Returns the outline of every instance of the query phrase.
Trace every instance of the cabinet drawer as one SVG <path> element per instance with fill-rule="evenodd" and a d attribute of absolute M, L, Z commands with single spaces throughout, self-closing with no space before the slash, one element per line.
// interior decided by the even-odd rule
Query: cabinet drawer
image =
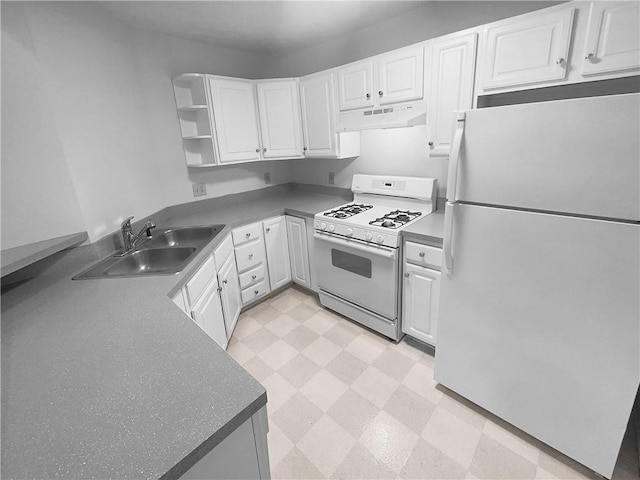
<path fill-rule="evenodd" d="M 227 236 L 218 247 L 217 246 L 214 252 L 215 264 L 221 268 L 224 264 L 229 256 L 233 253 L 233 243 L 231 234 Z"/>
<path fill-rule="evenodd" d="M 264 264 L 262 264 L 256 268 L 239 275 L 239 281 L 241 289 L 245 289 L 249 286 L 262 280 L 265 278 L 265 268 Z"/>
<path fill-rule="evenodd" d="M 262 226 L 261 221 L 247 226 L 238 228 L 232 231 L 233 241 L 234 246 L 238 246 L 250 241 L 262 238 Z"/>
<path fill-rule="evenodd" d="M 243 305 L 250 303 L 266 294 L 269 290 L 268 288 L 268 284 L 266 280 L 262 280 L 262 281 L 250 287 L 245 289 L 241 291 L 242 301 Z"/>
<path fill-rule="evenodd" d="M 442 249 L 421 244 L 406 241 L 405 246 L 405 257 L 407 262 L 439 270 L 441 269 L 442 257 Z"/>
<path fill-rule="evenodd" d="M 235 248 L 236 261 L 238 272 L 243 272 L 257 266 L 261 263 L 265 263 L 264 245 L 262 241 L 252 242 Z"/>
<path fill-rule="evenodd" d="M 186 284 L 185 289 L 188 307 L 192 307 L 198 299 L 211 279 L 216 277 L 216 269 L 213 256 L 210 256 Z"/>

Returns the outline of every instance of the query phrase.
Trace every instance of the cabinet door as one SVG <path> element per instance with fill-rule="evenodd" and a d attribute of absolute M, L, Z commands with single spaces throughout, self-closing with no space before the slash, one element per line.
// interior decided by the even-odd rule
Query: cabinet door
<path fill-rule="evenodd" d="M 297 82 L 294 78 L 276 81 L 260 82 L 256 84 L 263 151 L 263 159 L 302 156 L 302 130 L 300 112 L 300 105 Z"/>
<path fill-rule="evenodd" d="M 264 221 L 263 223 L 269 278 L 272 291 L 291 282 L 291 272 L 287 239 L 286 225 L 284 216 Z"/>
<path fill-rule="evenodd" d="M 423 98 L 424 54 L 422 45 L 406 48 L 379 57 L 377 63 L 378 90 L 374 93 L 380 105 L 403 101 L 418 100 Z"/>
<path fill-rule="evenodd" d="M 582 75 L 602 74 L 625 70 L 636 69 L 640 67 L 640 40 L 638 22 L 640 15 L 640 4 L 636 1 L 625 1 L 621 2 L 592 2 L 589 15 L 589 24 L 585 44 L 583 71 Z"/>
<path fill-rule="evenodd" d="M 404 268 L 403 298 L 402 305 L 402 328 L 403 332 L 422 341 L 435 346 L 436 342 L 437 319 L 439 306 L 440 286 L 440 272 L 433 270 L 405 263 Z"/>
<path fill-rule="evenodd" d="M 309 289 L 311 288 L 309 262 L 309 258 L 307 240 L 307 234 L 305 220 L 301 218 L 290 216 L 286 216 L 286 225 L 291 268 L 291 273 L 292 281 Z"/>
<path fill-rule="evenodd" d="M 218 272 L 218 281 L 222 289 L 220 294 L 221 298 L 225 326 L 227 338 L 230 339 L 239 316 L 242 304 L 241 299 L 239 280 L 235 262 L 235 256 L 231 254 Z"/>
<path fill-rule="evenodd" d="M 210 77 L 210 86 L 218 147 L 220 155 L 219 164 L 226 164 L 260 160 L 260 145 L 257 126 L 257 115 L 253 83 L 248 80 Z"/>
<path fill-rule="evenodd" d="M 339 93 L 339 107 L 340 111 L 369 107 L 374 106 L 373 85 L 373 60 L 367 60 L 349 65 L 338 69 Z"/>
<path fill-rule="evenodd" d="M 227 336 L 225 328 L 224 317 L 218 287 L 218 283 L 214 280 L 207 289 L 192 311 L 192 317 L 201 328 L 215 341 L 223 348 L 227 349 Z"/>
<path fill-rule="evenodd" d="M 323 75 L 300 79 L 301 106 L 302 108 L 305 157 L 319 157 L 336 156 L 335 106 L 334 91 L 335 73 L 328 73 Z"/>
<path fill-rule="evenodd" d="M 533 83 L 564 79 L 566 75 L 568 54 L 575 8 L 564 8 L 547 12 L 536 12 L 485 26 L 483 31 L 482 74 L 481 86 L 485 89 L 514 86 Z"/>
<path fill-rule="evenodd" d="M 433 56 L 431 101 L 430 105 L 429 140 L 430 154 L 435 156 L 439 155 L 448 156 L 450 151 L 452 134 L 455 128 L 455 112 L 472 108 L 477 36 L 477 32 L 472 32 L 461 35 L 457 34 L 443 37 L 436 39 Z"/>

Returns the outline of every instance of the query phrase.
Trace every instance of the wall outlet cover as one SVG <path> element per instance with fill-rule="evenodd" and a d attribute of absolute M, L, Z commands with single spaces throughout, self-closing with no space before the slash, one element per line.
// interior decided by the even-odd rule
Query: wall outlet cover
<path fill-rule="evenodd" d="M 196 197 L 203 196 L 207 195 L 206 184 L 202 183 L 196 183 L 192 185 L 193 191 L 193 196 Z"/>
<path fill-rule="evenodd" d="M 265 174 L 264 172 L 264 180 L 265 184 L 271 184 L 271 176 L 270 172 L 266 172 Z"/>
<path fill-rule="evenodd" d="M 335 172 L 329 172 L 328 183 L 330 185 L 334 185 L 335 183 Z"/>

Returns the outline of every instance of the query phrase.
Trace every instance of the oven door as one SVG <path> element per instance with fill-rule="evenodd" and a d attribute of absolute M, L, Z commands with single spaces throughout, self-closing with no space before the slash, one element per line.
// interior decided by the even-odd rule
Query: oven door
<path fill-rule="evenodd" d="M 315 241 L 316 265 L 319 290 L 328 292 L 344 300 L 376 313 L 393 321 L 397 318 L 398 304 L 398 249 L 365 243 L 316 231 L 314 235 Z"/>

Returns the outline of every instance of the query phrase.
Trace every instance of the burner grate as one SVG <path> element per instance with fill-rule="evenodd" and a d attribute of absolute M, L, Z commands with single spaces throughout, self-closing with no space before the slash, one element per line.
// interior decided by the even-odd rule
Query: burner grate
<path fill-rule="evenodd" d="M 395 210 L 381 217 L 369 222 L 369 225 L 380 226 L 385 228 L 396 229 L 417 218 L 423 214 L 420 212 L 412 212 L 408 210 Z"/>
<path fill-rule="evenodd" d="M 324 213 L 323 215 L 328 217 L 337 218 L 341 219 L 350 217 L 356 215 L 372 208 L 373 208 L 373 205 L 359 204 L 350 204 Z"/>

